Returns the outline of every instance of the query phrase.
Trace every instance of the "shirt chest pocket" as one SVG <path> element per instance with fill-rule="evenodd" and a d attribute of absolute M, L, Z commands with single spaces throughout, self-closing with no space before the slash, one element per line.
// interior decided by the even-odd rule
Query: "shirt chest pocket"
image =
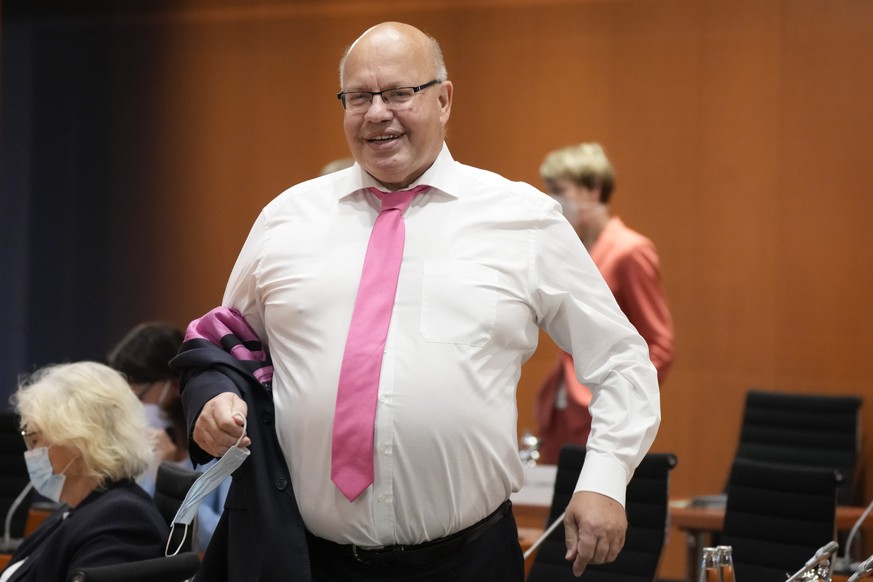
<path fill-rule="evenodd" d="M 490 341 L 494 332 L 497 308 L 499 272 L 495 269 L 474 263 L 458 261 L 427 261 L 424 266 L 420 331 L 423 337 L 430 342 L 483 346 Z"/>

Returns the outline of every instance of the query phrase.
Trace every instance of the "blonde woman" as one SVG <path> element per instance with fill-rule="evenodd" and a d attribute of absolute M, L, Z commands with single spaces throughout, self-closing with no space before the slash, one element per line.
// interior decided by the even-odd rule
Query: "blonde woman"
<path fill-rule="evenodd" d="M 25 457 L 34 489 L 42 495 L 63 505 L 40 525 L 21 545 L 0 577 L 0 582 L 64 582 L 76 568 L 126 562 L 162 556 L 168 530 L 151 497 L 134 482 L 148 466 L 152 457 L 152 445 L 146 437 L 146 420 L 143 408 L 121 375 L 107 366 L 92 361 L 50 366 L 39 370 L 19 386 L 11 400 L 21 418 L 22 433 L 27 449 Z"/>
<path fill-rule="evenodd" d="M 659 257 L 651 240 L 625 225 L 617 215 L 611 214 L 611 201 L 616 185 L 615 170 L 599 143 L 582 143 L 555 150 L 547 155 L 540 168 L 540 173 L 548 192 L 560 202 L 565 216 L 588 251 L 591 259 L 611 291 L 619 307 L 646 342 L 651 362 L 657 371 L 659 382 L 663 383 L 675 356 L 673 320 L 662 284 Z M 592 420 L 589 407 L 593 393 L 578 379 L 574 359 L 570 354 L 562 352 L 538 390 L 535 407 L 535 412 L 540 440 L 539 461 L 545 464 L 556 464 L 561 446 L 565 444 L 586 445 Z"/>

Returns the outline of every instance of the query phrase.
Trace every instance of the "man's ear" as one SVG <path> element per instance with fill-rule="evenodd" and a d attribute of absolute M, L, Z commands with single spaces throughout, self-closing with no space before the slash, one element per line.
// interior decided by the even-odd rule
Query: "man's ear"
<path fill-rule="evenodd" d="M 447 80 L 440 84 L 439 88 L 440 92 L 438 97 L 441 111 L 440 117 L 443 124 L 447 123 L 448 119 L 449 119 L 453 94 L 453 84 Z"/>

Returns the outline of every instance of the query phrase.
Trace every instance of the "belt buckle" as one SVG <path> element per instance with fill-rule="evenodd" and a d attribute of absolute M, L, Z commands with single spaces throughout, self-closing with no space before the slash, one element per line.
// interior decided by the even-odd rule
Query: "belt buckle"
<path fill-rule="evenodd" d="M 395 558 L 395 552 L 401 552 L 405 550 L 404 546 L 398 546 L 390 548 L 376 548 L 364 551 L 367 553 L 358 554 L 359 547 L 355 545 L 351 545 L 352 557 L 358 562 L 370 566 L 376 566 L 383 565 Z"/>

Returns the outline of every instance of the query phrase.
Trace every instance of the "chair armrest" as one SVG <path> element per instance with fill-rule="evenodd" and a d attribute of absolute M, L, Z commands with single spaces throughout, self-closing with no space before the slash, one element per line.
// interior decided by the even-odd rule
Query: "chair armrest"
<path fill-rule="evenodd" d="M 155 558 L 120 564 L 80 568 L 73 573 L 69 582 L 180 582 L 193 576 L 199 568 L 200 560 L 199 555 L 191 551 L 172 556 Z"/>

